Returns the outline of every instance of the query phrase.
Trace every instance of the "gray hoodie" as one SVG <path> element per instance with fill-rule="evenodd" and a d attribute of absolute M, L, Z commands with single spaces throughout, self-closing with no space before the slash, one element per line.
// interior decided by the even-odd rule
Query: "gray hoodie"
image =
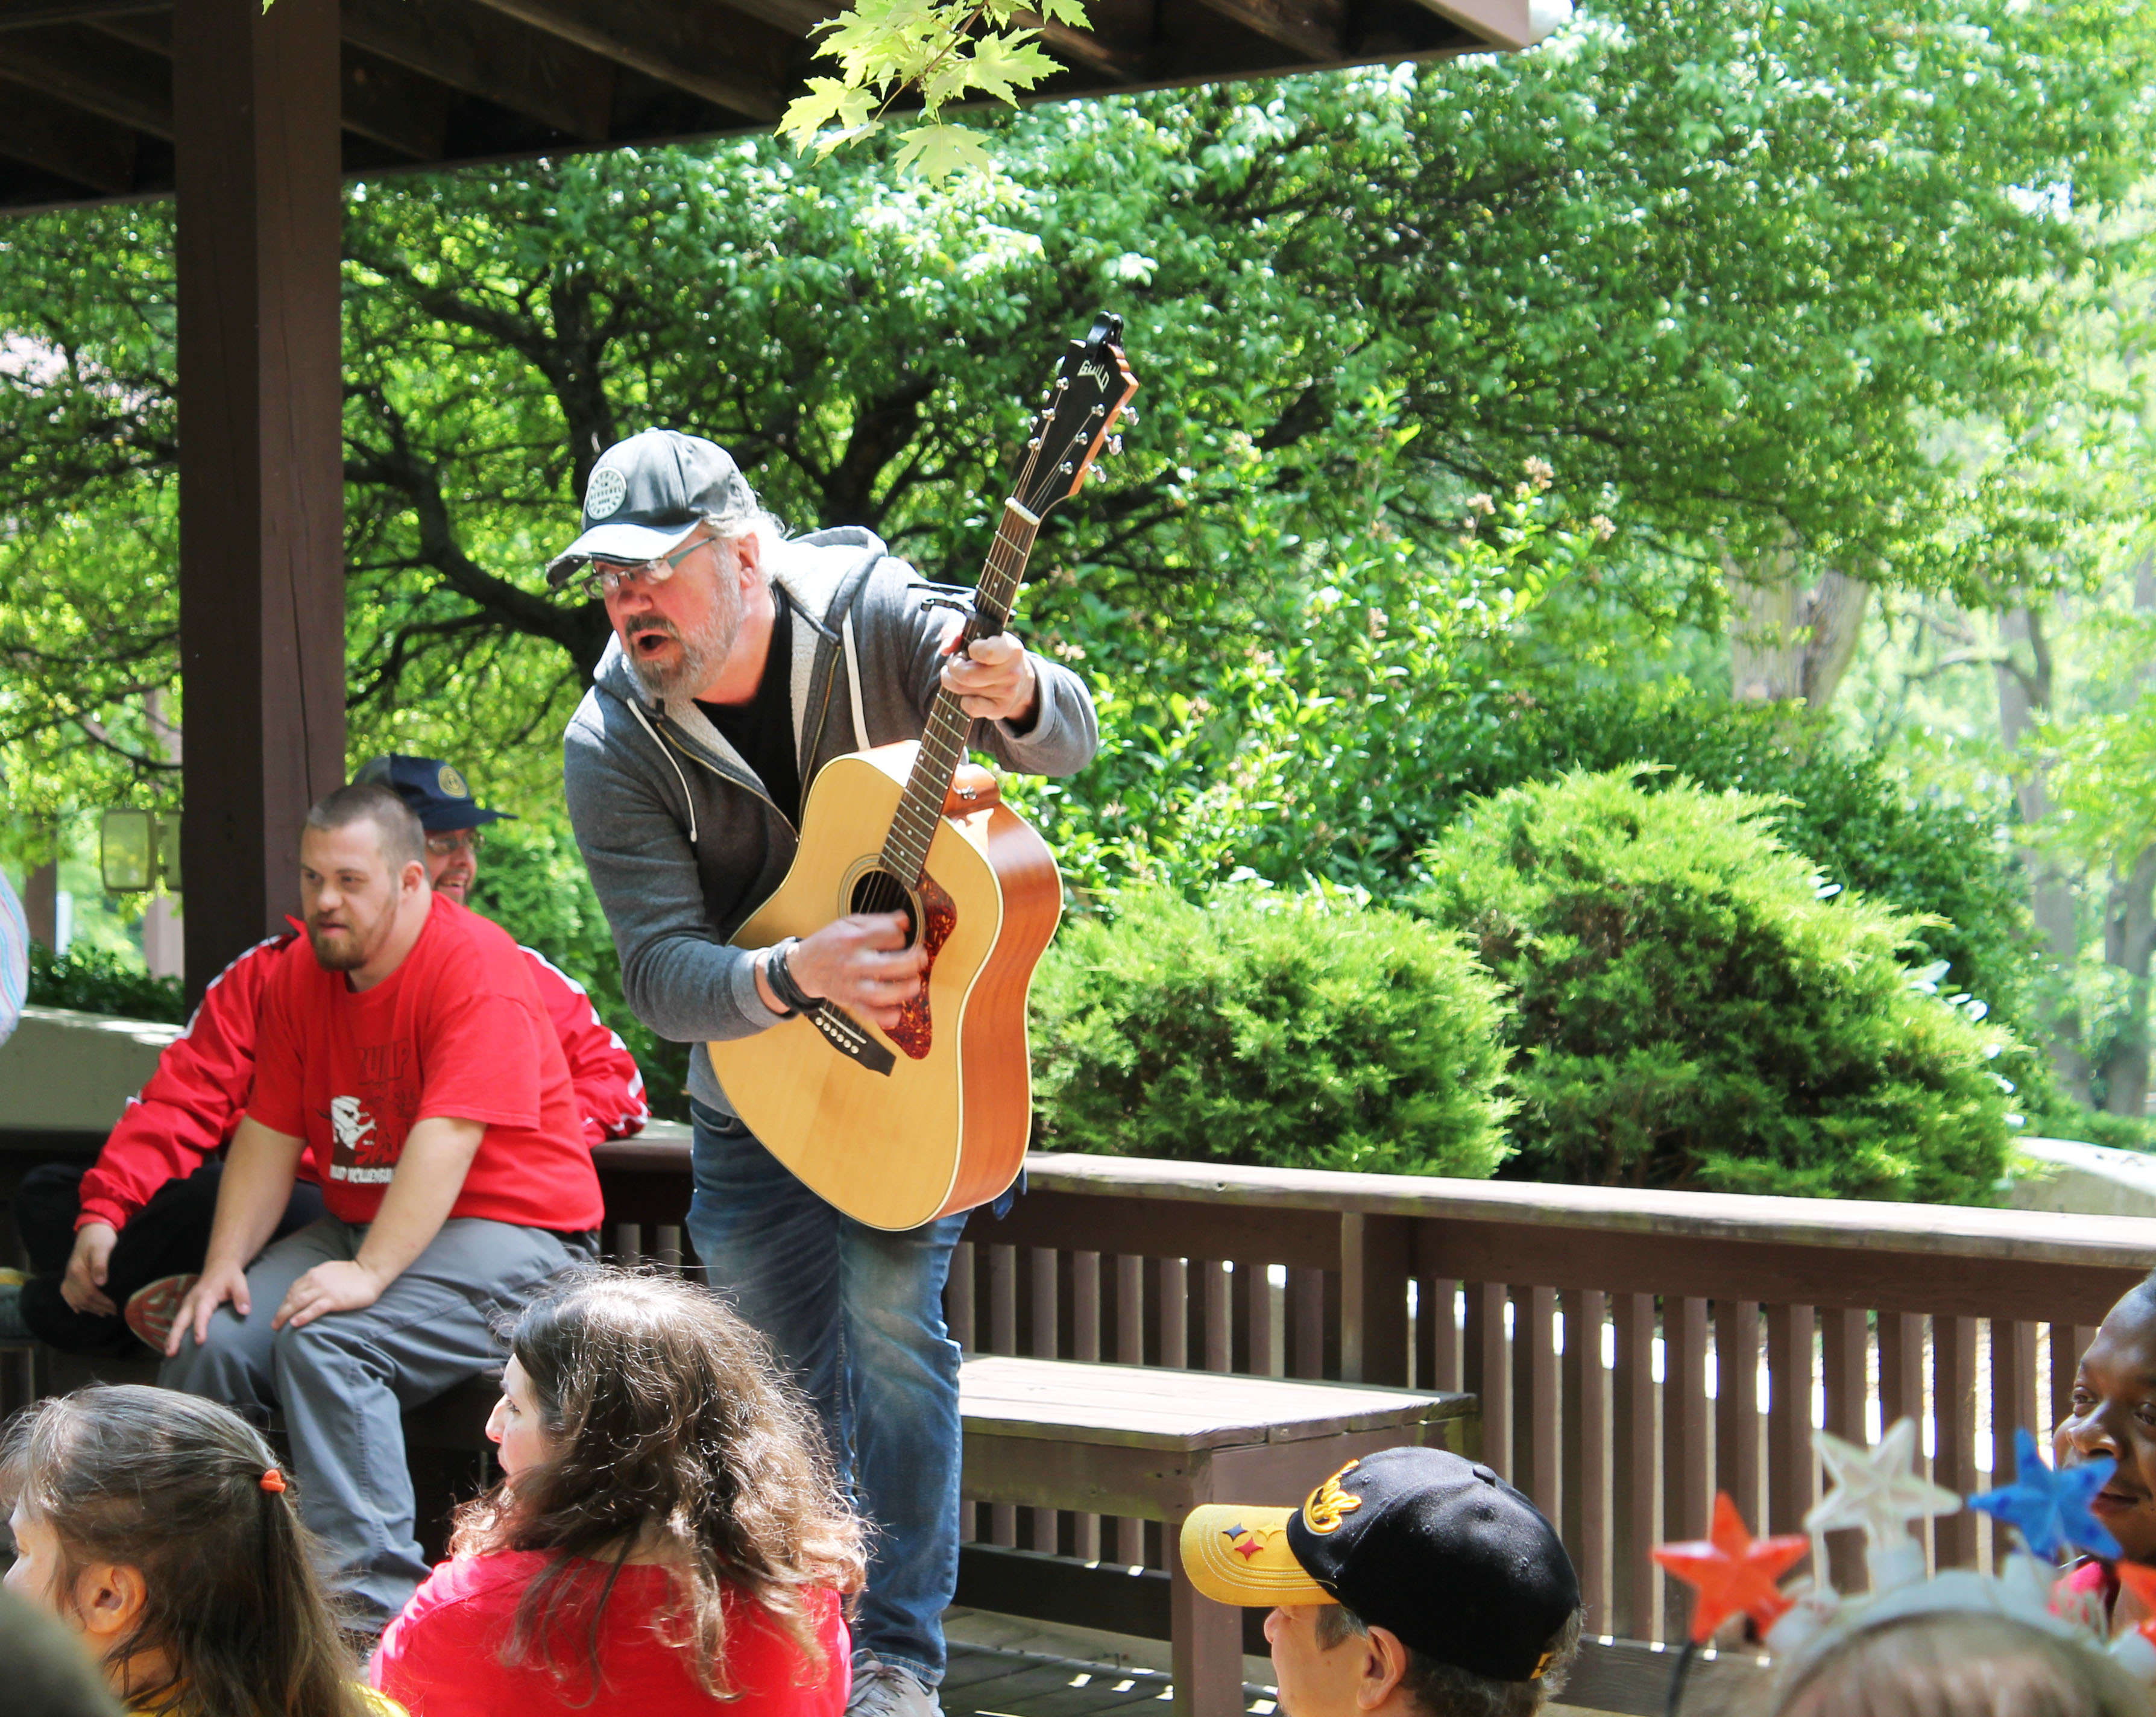
<path fill-rule="evenodd" d="M 690 1096 L 729 1114 L 704 1043 L 742 1037 L 779 1022 L 757 994 L 752 956 L 726 940 L 782 882 L 795 854 L 798 833 L 741 756 L 686 695 L 661 702 L 644 692 L 617 639 L 612 640 L 564 735 L 565 791 L 578 840 L 614 938 L 629 1007 L 660 1036 L 690 1043 Z M 920 736 L 940 679 L 942 636 L 952 616 L 921 605 L 936 591 L 865 530 L 844 527 L 794 539 L 776 554 L 773 577 L 792 601 L 792 709 L 803 792 L 822 765 L 846 752 Z M 971 742 L 1010 769 L 1066 776 L 1086 765 L 1098 745 L 1096 718 L 1086 687 L 1069 669 L 1035 656 L 1041 702 L 1033 728 L 1020 735 L 1008 723 L 976 724 Z M 849 617 L 861 676 L 857 696 L 850 682 L 841 628 Z"/>

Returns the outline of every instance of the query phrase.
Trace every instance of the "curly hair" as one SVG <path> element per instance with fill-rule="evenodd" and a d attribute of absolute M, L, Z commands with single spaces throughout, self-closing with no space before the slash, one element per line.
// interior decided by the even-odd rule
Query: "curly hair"
<path fill-rule="evenodd" d="M 262 1479 L 278 1462 L 264 1438 L 227 1407 L 198 1397 L 138 1385 L 89 1387 L 27 1407 L 11 1422 L 0 1449 L 0 1499 L 49 1525 L 59 1542 L 58 1599 L 71 1605 L 80 1570 L 93 1560 L 138 1569 L 146 1596 L 139 1620 L 106 1655 L 107 1666 L 129 1666 L 140 1654 L 160 1653 L 170 1673 L 157 1685 L 116 1688 L 129 1709 L 171 1717 L 370 1717 L 354 1664 L 314 1570 L 316 1543 L 299 1520 L 296 1488 L 264 1489 Z"/>
<path fill-rule="evenodd" d="M 724 1593 L 729 1585 L 761 1606 L 819 1673 L 826 1667 L 808 1594 L 818 1588 L 852 1594 L 866 1577 L 863 1525 L 843 1496 L 810 1407 L 783 1378 L 762 1338 L 708 1291 L 663 1274 L 594 1267 L 570 1272 L 523 1311 L 509 1335 L 511 1354 L 531 1381 L 550 1453 L 458 1512 L 451 1550 L 459 1556 L 515 1550 L 553 1553 L 523 1597 L 500 1658 L 507 1665 L 543 1663 L 564 1688 L 580 1666 L 592 1700 L 600 1689 L 599 1617 L 629 1556 L 663 1563 L 672 1574 L 672 1607 L 663 1632 L 670 1644 L 686 1653 L 699 1687 L 715 1699 L 736 1696 L 726 1664 Z"/>

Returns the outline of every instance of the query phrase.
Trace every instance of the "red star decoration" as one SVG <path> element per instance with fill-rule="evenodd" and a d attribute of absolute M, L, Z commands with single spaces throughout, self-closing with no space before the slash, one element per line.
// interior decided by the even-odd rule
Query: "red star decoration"
<path fill-rule="evenodd" d="M 2156 1569 L 2121 1560 L 2112 1566 L 2123 1587 L 2138 1601 L 2148 1617 L 2138 1625 L 2138 1632 L 2156 1643 Z"/>
<path fill-rule="evenodd" d="M 1248 1558 L 1260 1552 L 1262 1548 L 1262 1541 L 1253 1535 L 1245 1541 L 1233 1546 L 1234 1551 Z"/>
<path fill-rule="evenodd" d="M 1727 1493 L 1717 1493 L 1709 1539 L 1656 1545 L 1650 1552 L 1655 1561 L 1696 1591 L 1690 1636 L 1695 1643 L 1705 1643 L 1724 1621 L 1739 1611 L 1749 1616 L 1763 1632 L 1794 1606 L 1776 1587 L 1776 1580 L 1807 1552 L 1810 1540 L 1799 1534 L 1753 1540 Z"/>

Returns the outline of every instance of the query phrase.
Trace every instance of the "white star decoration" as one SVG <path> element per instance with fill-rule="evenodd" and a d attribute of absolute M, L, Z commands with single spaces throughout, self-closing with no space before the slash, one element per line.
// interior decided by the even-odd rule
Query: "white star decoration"
<path fill-rule="evenodd" d="M 1834 1486 L 1804 1517 L 1804 1527 L 1814 1534 L 1861 1525 L 1869 1547 L 1885 1550 L 1907 1540 L 1907 1525 L 1912 1520 L 1957 1512 L 1963 1504 L 1959 1494 L 1920 1476 L 1913 1468 L 1917 1427 L 1912 1418 L 1902 1417 L 1888 1428 L 1876 1448 L 1868 1449 L 1820 1430 L 1815 1433 L 1815 1443 Z"/>

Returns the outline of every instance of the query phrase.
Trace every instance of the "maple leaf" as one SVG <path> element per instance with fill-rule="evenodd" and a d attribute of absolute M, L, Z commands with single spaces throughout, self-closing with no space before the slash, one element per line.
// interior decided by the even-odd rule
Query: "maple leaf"
<path fill-rule="evenodd" d="M 983 169 L 990 164 L 989 154 L 978 134 L 963 126 L 940 122 L 918 126 L 900 134 L 905 143 L 894 165 L 900 172 L 916 172 L 935 184 L 964 168 Z"/>
<path fill-rule="evenodd" d="M 808 80 L 808 93 L 790 102 L 778 128 L 780 138 L 794 143 L 798 153 L 818 144 L 819 158 L 866 130 L 874 95 L 867 89 L 839 79 L 818 78 Z M 818 135 L 834 125 L 839 128 L 834 141 L 819 142 Z"/>
<path fill-rule="evenodd" d="M 1017 90 L 1030 89 L 1060 68 L 1036 44 L 1037 31 L 1028 28 L 985 36 L 974 44 L 973 51 L 962 63 L 970 84 L 998 102 L 1013 103 Z"/>

